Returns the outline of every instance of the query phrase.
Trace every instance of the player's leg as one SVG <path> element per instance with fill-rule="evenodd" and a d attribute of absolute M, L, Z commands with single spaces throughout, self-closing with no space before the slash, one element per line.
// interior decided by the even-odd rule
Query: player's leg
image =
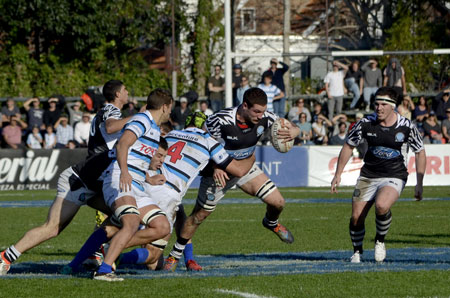
<path fill-rule="evenodd" d="M 25 233 L 25 235 L 15 244 L 11 246 L 1 253 L 1 261 L 5 266 L 0 265 L 0 275 L 6 274 L 9 269 L 9 265 L 20 257 L 21 254 L 42 243 L 59 235 L 70 222 L 79 209 L 79 205 L 66 200 L 60 197 L 57 197 L 50 208 L 46 222 L 42 225 L 34 228 Z M 1 268 L 7 266 L 7 270 Z"/>
<path fill-rule="evenodd" d="M 264 227 L 272 231 L 285 243 L 293 243 L 294 238 L 290 231 L 284 226 L 279 223 L 279 217 L 285 205 L 285 200 L 274 183 L 258 168 L 259 172 L 254 172 L 256 175 L 247 181 L 240 180 L 238 184 L 243 191 L 253 196 L 260 198 L 266 205 L 266 213 L 263 222 Z"/>
<path fill-rule="evenodd" d="M 392 220 L 392 214 L 390 209 L 398 199 L 404 186 L 404 182 L 400 179 L 390 178 L 385 178 L 383 183 L 380 187 L 375 200 L 375 210 L 376 216 L 375 220 L 376 226 L 375 249 L 375 261 L 381 262 L 385 259 L 386 255 L 385 243 L 385 237 L 389 230 Z"/>
<path fill-rule="evenodd" d="M 194 249 L 193 244 L 191 240 L 189 240 L 183 252 L 186 267 L 188 271 L 201 271 L 202 267 L 198 264 L 194 258 Z M 176 213 L 176 220 L 174 226 L 177 237 L 179 239 L 182 228 L 184 225 L 187 218 L 187 216 L 185 212 L 183 204 L 180 204 Z"/>

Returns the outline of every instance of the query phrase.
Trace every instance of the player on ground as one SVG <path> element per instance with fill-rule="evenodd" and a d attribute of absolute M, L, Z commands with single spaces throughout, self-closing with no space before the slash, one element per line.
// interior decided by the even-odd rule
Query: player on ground
<path fill-rule="evenodd" d="M 0 275 L 6 274 L 10 268 L 10 264 L 18 259 L 21 254 L 42 243 L 59 235 L 71 221 L 81 206 L 87 204 L 106 213 L 110 212 L 102 201 L 94 198 L 100 188 L 97 179 L 103 171 L 109 164 L 111 160 L 107 151 L 112 148 L 118 134 L 128 119 L 121 119 L 120 110 L 128 100 L 128 92 L 122 82 L 115 80 L 106 82 L 103 88 L 103 94 L 108 103 L 98 112 L 91 126 L 88 155 L 86 160 L 63 171 L 58 180 L 56 197 L 49 211 L 46 222 L 42 225 L 28 231 L 19 241 L 2 252 L 0 256 Z"/>
<path fill-rule="evenodd" d="M 145 112 L 134 115 L 126 125 L 123 133 L 116 145 L 116 161 L 113 161 L 104 174 L 103 192 L 105 201 L 121 224 L 121 228 L 112 238 L 108 251 L 102 264 L 94 274 L 94 279 L 108 281 L 121 281 L 112 271 L 112 265 L 127 244 L 138 229 L 141 220 L 145 223 L 149 219 L 148 215 L 152 212 L 151 207 L 142 214 L 137 210 L 136 195 L 139 191 L 144 191 L 143 185 L 146 177 L 145 171 L 149 166 L 152 157 L 157 152 L 160 135 L 159 125 L 169 120 L 173 99 L 169 92 L 161 89 L 156 89 L 149 94 Z"/>
<path fill-rule="evenodd" d="M 156 177 L 159 173 L 166 177 L 165 184 L 156 187 L 154 183 L 146 183 L 144 199 L 139 198 L 141 208 L 149 204 L 156 204 L 165 212 L 172 228 L 174 223 L 176 211 L 191 183 L 202 169 L 212 160 L 221 168 L 238 177 L 244 176 L 254 163 L 254 156 L 240 161 L 233 160 L 219 143 L 201 128 L 205 122 L 206 116 L 199 111 L 187 117 L 186 124 L 186 129 L 182 131 L 172 131 L 165 136 L 169 146 L 168 154 L 162 167 L 158 171 L 148 170 L 147 181 L 149 182 L 149 177 Z M 141 237 L 142 242 L 128 243 L 127 247 L 138 245 L 151 244 L 120 256 L 116 264 L 143 263 L 149 264 L 157 262 L 166 244 L 169 237 L 153 243 L 154 238 Z M 91 252 L 84 252 L 84 258 L 100 246 L 102 242 L 94 244 L 97 246 L 85 245 L 91 247 Z M 72 261 L 71 267 L 75 268 L 85 259 L 77 257 L 77 262 Z M 91 236 L 88 241 L 95 242 L 100 238 Z M 151 168 L 155 168 L 152 158 Z M 188 262 L 187 269 L 191 268 Z"/>
<path fill-rule="evenodd" d="M 353 263 L 359 263 L 363 252 L 363 241 L 365 233 L 365 219 L 371 207 L 375 202 L 376 226 L 375 249 L 375 258 L 376 262 L 381 262 L 386 258 L 385 239 L 392 221 L 392 214 L 390 210 L 400 195 L 406 183 L 408 175 L 406 166 L 408 149 L 411 148 L 415 154 L 417 181 L 415 189 L 415 197 L 418 201 L 422 199 L 423 188 L 422 184 L 426 166 L 426 156 L 421 135 L 411 121 L 398 114 L 395 110 L 397 99 L 397 93 L 391 87 L 383 87 L 377 91 L 375 99 L 375 113 L 361 119 L 352 129 L 349 133 L 346 144 L 342 147 L 338 161 L 335 175 L 331 183 L 331 193 L 336 192 L 341 180 L 341 175 L 352 154 L 352 150 L 364 139 L 368 142 L 368 150 L 364 158 L 364 163 L 353 194 L 352 203 L 352 214 L 349 227 L 351 240 L 355 251 L 350 260 Z"/>
<path fill-rule="evenodd" d="M 203 172 L 197 199 L 193 212 L 188 218 L 170 254 L 165 263 L 165 270 L 174 271 L 187 243 L 193 236 L 201 222 L 213 212 L 217 204 L 229 189 L 236 185 L 240 187 L 244 192 L 257 197 L 267 204 L 267 210 L 263 222 L 264 226 L 275 233 L 283 242 L 291 243 L 295 240 L 289 230 L 277 221 L 284 207 L 284 199 L 275 185 L 262 171 L 256 164 L 242 177 L 230 177 L 222 170 L 215 168 L 210 164 Z M 264 91 L 258 88 L 251 88 L 244 93 L 243 104 L 233 108 L 224 109 L 210 116 L 206 122 L 206 128 L 209 133 L 223 144 L 227 152 L 234 158 L 239 160 L 247 158 L 253 154 L 259 139 L 278 117 L 274 114 L 266 111 L 267 107 L 267 97 Z M 300 132 L 299 128 L 288 122 L 287 128 L 279 130 L 281 138 L 287 141 L 294 139 Z"/>

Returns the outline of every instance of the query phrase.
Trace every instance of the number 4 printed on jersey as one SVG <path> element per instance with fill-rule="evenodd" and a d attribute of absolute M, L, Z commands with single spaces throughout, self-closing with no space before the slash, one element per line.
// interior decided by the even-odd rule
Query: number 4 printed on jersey
<path fill-rule="evenodd" d="M 186 143 L 181 141 L 179 141 L 177 142 L 171 146 L 170 147 L 167 154 L 171 157 L 170 160 L 171 163 L 175 163 L 183 157 L 181 154 L 182 151 Z"/>

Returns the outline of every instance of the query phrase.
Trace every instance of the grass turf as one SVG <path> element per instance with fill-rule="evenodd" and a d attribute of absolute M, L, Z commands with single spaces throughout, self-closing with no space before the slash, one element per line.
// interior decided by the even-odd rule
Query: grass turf
<path fill-rule="evenodd" d="M 268 297 L 327 297 L 430 296 L 450 296 L 450 271 L 420 271 L 416 272 L 381 272 L 285 275 L 256 277 L 242 276 L 215 278 L 195 278 L 186 273 L 186 278 L 143 280 L 127 280 L 123 283 L 112 285 L 80 278 L 54 279 L 28 279 L 14 278 L 0 279 L 0 297 L 12 296 L 23 297 L 90 297 L 95 293 L 117 297 L 126 296 L 130 297 L 155 295 L 159 297 L 237 297 L 229 291 L 245 292 Z M 296 238 L 295 244 L 284 245 L 270 232 L 262 228 L 261 221 L 265 208 L 263 204 L 221 204 L 199 230 L 194 239 L 196 254 L 248 254 L 262 252 L 292 252 L 338 250 L 349 250 L 349 256 L 351 247 L 348 234 L 348 221 L 350 213 L 350 203 L 310 203 L 306 204 L 287 204 L 281 218 L 282 222 L 291 229 Z M 450 201 L 401 201 L 393 207 L 393 224 L 387 239 L 387 248 L 418 247 L 450 247 Z M 19 262 L 34 261 L 70 260 L 92 231 L 94 223 L 94 211 L 85 206 L 61 235 L 27 252 L 20 258 Z M 3 249 L 20 238 L 26 230 L 43 222 L 47 215 L 48 208 L 0 208 L 0 215 L 2 219 L 0 247 Z M 318 188 L 282 189 L 285 198 L 350 198 L 352 189 L 344 187 L 338 195 L 330 195 L 328 189 Z M 43 191 L 28 192 L 13 192 L 9 197 L 7 192 L 1 192 L 0 200 L 5 201 L 34 199 L 39 200 L 51 199 L 55 192 Z M 374 215 L 372 210 L 366 221 L 366 248 L 372 249 L 372 242 L 375 232 Z M 446 187 L 425 188 L 425 197 L 450 197 L 450 189 Z M 413 198 L 413 188 L 406 188 L 402 197 Z M 247 197 L 239 191 L 233 191 L 227 197 Z M 187 198 L 195 198 L 195 192 L 190 191 Z M 190 210 L 193 206 L 187 206 L 186 211 Z"/>

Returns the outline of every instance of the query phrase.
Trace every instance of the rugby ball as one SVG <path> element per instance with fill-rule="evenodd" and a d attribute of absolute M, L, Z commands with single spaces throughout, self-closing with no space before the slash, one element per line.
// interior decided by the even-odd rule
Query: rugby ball
<path fill-rule="evenodd" d="M 283 118 L 278 118 L 273 124 L 271 128 L 271 142 L 273 146 L 278 152 L 285 153 L 289 151 L 293 146 L 294 144 L 294 140 L 289 141 L 287 142 L 283 142 L 283 139 L 279 138 L 279 130 L 286 127 L 287 120 Z"/>

